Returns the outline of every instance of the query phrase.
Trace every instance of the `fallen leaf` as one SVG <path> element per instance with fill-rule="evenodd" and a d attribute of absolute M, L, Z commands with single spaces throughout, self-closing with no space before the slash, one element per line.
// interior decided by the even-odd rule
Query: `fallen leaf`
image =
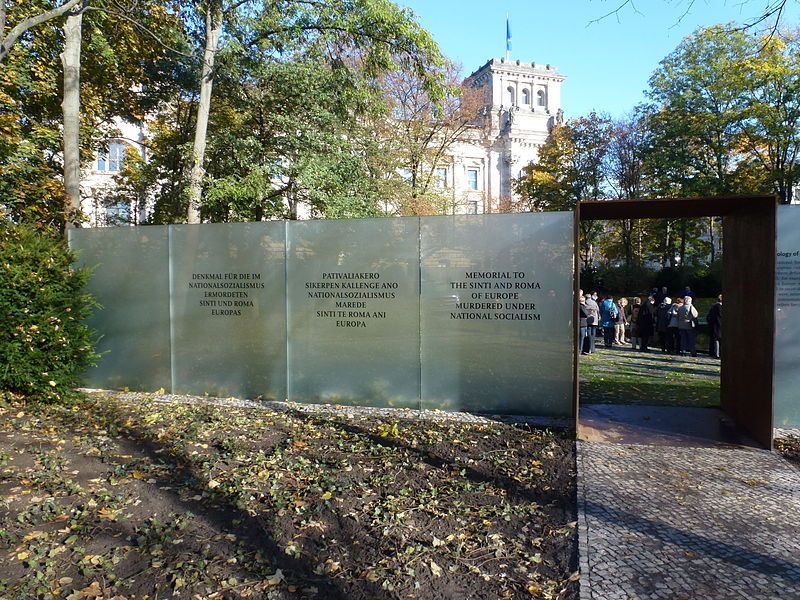
<path fill-rule="evenodd" d="M 280 584 L 281 582 L 285 580 L 285 577 L 280 569 L 277 569 L 274 575 L 273 575 L 267 579 L 267 584 L 271 586 L 275 586 Z"/>

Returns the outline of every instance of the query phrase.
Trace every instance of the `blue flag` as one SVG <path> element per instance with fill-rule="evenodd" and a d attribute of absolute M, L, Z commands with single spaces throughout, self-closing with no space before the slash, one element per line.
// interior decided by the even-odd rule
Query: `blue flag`
<path fill-rule="evenodd" d="M 511 36 L 510 23 L 508 18 L 507 17 L 506 38 L 506 50 L 509 51 L 512 49 L 511 41 L 512 37 Z"/>

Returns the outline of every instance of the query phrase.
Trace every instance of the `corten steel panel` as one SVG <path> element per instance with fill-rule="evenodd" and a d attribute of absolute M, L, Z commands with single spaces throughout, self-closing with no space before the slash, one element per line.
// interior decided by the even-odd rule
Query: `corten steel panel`
<path fill-rule="evenodd" d="M 750 434 L 754 440 L 768 448 L 772 449 L 773 407 L 774 334 L 775 330 L 774 295 L 776 243 L 776 198 L 772 196 L 732 196 L 695 198 L 601 201 L 581 202 L 577 220 L 607 220 L 641 218 L 667 218 L 713 216 L 723 216 L 723 234 L 724 244 L 723 261 L 725 320 L 721 351 L 722 355 L 721 401 L 723 409 L 733 418 L 739 427 Z"/>
<path fill-rule="evenodd" d="M 733 418 L 737 425 L 765 447 L 772 450 L 773 418 L 774 319 L 774 295 L 776 244 L 775 200 L 770 203 L 757 203 L 723 218 L 723 269 L 725 318 L 721 347 L 722 360 L 721 401 L 723 410 Z"/>
<path fill-rule="evenodd" d="M 642 200 L 625 200 L 585 201 L 580 203 L 580 220 L 604 220 L 694 217 L 713 216 L 725 216 L 756 205 L 767 205 L 775 207 L 775 196 L 731 196 L 729 197 L 660 198 Z"/>

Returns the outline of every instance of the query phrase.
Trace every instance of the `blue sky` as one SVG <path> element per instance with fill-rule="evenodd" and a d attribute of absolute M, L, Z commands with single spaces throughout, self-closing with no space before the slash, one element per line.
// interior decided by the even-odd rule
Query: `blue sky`
<path fill-rule="evenodd" d="M 623 0 L 552 0 L 548 3 L 529 0 L 508 0 L 501 2 L 470 0 L 395 0 L 398 4 L 413 9 L 423 26 L 431 32 L 445 54 L 462 65 L 464 75 L 468 75 L 493 57 L 505 55 L 506 15 L 508 11 L 511 26 L 512 44 L 511 58 L 555 65 L 568 78 L 562 89 L 562 107 L 567 118 L 584 115 L 593 110 L 617 117 L 628 113 L 643 99 L 648 80 L 660 61 L 672 51 L 684 37 L 699 27 L 720 23 L 748 21 L 761 10 L 768 0 L 697 0 L 690 6 L 689 0 L 641 0 L 623 8 L 618 15 L 593 22 L 622 4 Z M 782 24 L 793 27 L 800 23 L 800 4 L 791 0 Z"/>

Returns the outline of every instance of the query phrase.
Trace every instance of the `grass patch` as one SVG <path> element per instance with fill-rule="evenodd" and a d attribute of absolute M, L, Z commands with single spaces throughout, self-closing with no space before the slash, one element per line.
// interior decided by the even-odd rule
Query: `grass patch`
<path fill-rule="evenodd" d="M 657 350 L 644 353 L 625 347 L 604 348 L 600 342 L 594 354 L 581 356 L 579 370 L 581 403 L 599 403 L 703 407 L 718 407 L 720 403 L 719 387 L 720 361 L 703 356 L 685 357 L 666 355 Z"/>

